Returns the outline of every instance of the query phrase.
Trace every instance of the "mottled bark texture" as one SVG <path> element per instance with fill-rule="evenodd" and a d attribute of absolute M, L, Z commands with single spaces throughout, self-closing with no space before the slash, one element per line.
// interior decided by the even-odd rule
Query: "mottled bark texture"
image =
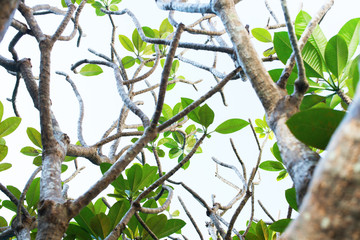
<path fill-rule="evenodd" d="M 0 0 L 0 42 L 1 42 L 7 30 L 7 29 L 10 25 L 15 12 L 18 4 L 19 0 Z"/>
<path fill-rule="evenodd" d="M 248 33 L 244 26 L 240 21 L 235 9 L 235 6 L 232 0 L 216 0 L 214 6 L 214 10 L 221 19 L 231 40 L 236 51 L 237 58 L 239 65 L 243 68 L 253 87 L 266 112 L 268 123 L 278 139 L 278 143 L 282 158 L 295 185 L 298 203 L 301 204 L 312 176 L 313 171 L 319 159 L 319 155 L 311 150 L 304 144 L 297 140 L 289 130 L 286 124 L 286 122 L 293 114 L 297 112 L 302 98 L 292 96 L 288 96 L 286 90 L 276 85 L 271 78 L 264 66 L 251 41 Z"/>
<path fill-rule="evenodd" d="M 281 239 L 292 239 L 296 240 L 309 239 L 315 240 L 319 239 L 360 239 L 360 144 L 360 90 L 358 86 L 357 94 L 354 101 L 350 107 L 345 118 L 334 134 L 328 146 L 326 156 L 319 163 L 314 174 L 312 182 L 303 203 L 299 217 L 291 224 Z"/>

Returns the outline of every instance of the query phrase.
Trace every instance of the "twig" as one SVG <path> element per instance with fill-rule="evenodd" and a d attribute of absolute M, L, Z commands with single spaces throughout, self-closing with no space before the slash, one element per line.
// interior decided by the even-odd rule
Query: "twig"
<path fill-rule="evenodd" d="M 28 218 L 30 218 L 31 217 L 29 213 L 25 207 L 21 204 L 19 204 L 19 200 L 2 184 L 0 182 L 0 191 L 4 193 L 16 206 L 21 206 L 22 213 Z"/>
<path fill-rule="evenodd" d="M 252 220 L 253 222 L 254 212 L 254 197 L 255 199 L 254 194 L 254 184 L 252 184 L 251 187 L 252 191 L 251 202 L 251 213 L 249 221 L 249 223 L 246 229 L 242 235 L 242 237 L 244 237 L 245 238 L 247 233 L 249 232 L 251 226 Z"/>
<path fill-rule="evenodd" d="M 297 38 L 296 37 L 294 28 L 291 22 L 286 0 L 281 0 L 281 5 L 284 13 L 285 21 L 290 39 L 291 44 L 295 58 L 298 69 L 298 78 L 295 82 L 295 90 L 294 95 L 297 99 L 301 100 L 303 96 L 307 90 L 309 86 L 309 84 L 306 79 L 305 73 L 305 69 L 302 56 L 301 55 L 301 51 L 297 42 Z"/>
<path fill-rule="evenodd" d="M 184 24 L 179 24 L 179 26 L 176 31 L 176 33 L 171 44 L 170 49 L 167 55 L 164 65 L 161 77 L 160 87 L 159 88 L 158 99 L 152 119 L 150 127 L 154 129 L 158 123 L 159 120 L 162 112 L 162 108 L 164 103 L 166 90 L 167 86 L 168 80 L 172 66 L 173 61 L 176 51 L 177 48 L 180 41 L 180 37 L 182 33 L 184 30 Z"/>
<path fill-rule="evenodd" d="M 60 75 L 65 76 L 65 80 L 70 84 L 77 99 L 79 104 L 79 111 L 78 126 L 77 131 L 78 139 L 82 146 L 86 147 L 88 146 L 85 141 L 83 137 L 82 124 L 83 124 L 84 114 L 84 103 L 80 94 L 75 84 L 71 79 L 69 75 L 63 72 L 57 71 L 56 70 L 56 74 Z"/>
<path fill-rule="evenodd" d="M 319 22 L 324 16 L 332 6 L 334 4 L 334 0 L 326 0 L 326 2 L 311 20 L 302 35 L 298 42 L 300 51 L 302 50 L 313 31 L 318 25 Z M 288 60 L 279 80 L 278 79 L 277 85 L 281 88 L 285 89 L 287 81 L 290 75 L 295 64 L 295 55 L 294 52 Z"/>
<path fill-rule="evenodd" d="M 79 65 L 86 63 L 98 64 L 107 66 L 111 68 L 113 68 L 116 81 L 117 85 L 118 93 L 122 99 L 125 105 L 135 114 L 140 118 L 143 123 L 145 129 L 148 125 L 149 126 L 150 122 L 148 118 L 143 111 L 139 109 L 129 97 L 124 88 L 123 84 L 121 80 L 121 73 L 119 67 L 115 64 L 111 62 L 107 62 L 94 60 L 89 60 L 86 59 L 79 61 L 72 66 L 71 69 L 72 70 L 76 69 Z"/>
<path fill-rule="evenodd" d="M 259 150 L 261 150 L 261 147 L 257 136 L 252 123 L 251 119 L 250 118 L 248 119 L 249 121 L 252 132 L 257 144 Z"/>
<path fill-rule="evenodd" d="M 135 16 L 130 10 L 126 9 L 125 9 L 121 11 L 107 11 L 103 9 L 101 9 L 101 11 L 107 14 L 122 15 L 126 13 L 127 14 L 131 17 L 138 31 L 141 38 L 144 42 L 156 44 L 168 45 L 172 44 L 170 40 L 153 38 L 146 37 L 139 22 Z M 196 43 L 180 42 L 178 47 L 184 48 L 200 50 L 214 51 L 226 53 L 231 54 L 235 53 L 234 52 L 233 48 L 210 45 L 198 44 Z"/>
<path fill-rule="evenodd" d="M 183 118 L 184 117 L 190 112 L 197 107 L 206 100 L 212 96 L 222 88 L 225 86 L 227 82 L 228 82 L 239 72 L 241 68 L 239 67 L 234 70 L 230 73 L 218 84 L 212 88 L 212 89 L 202 96 L 197 100 L 192 103 L 176 115 L 159 126 L 158 127 L 158 131 L 161 131 L 170 126 L 175 122 Z"/>
<path fill-rule="evenodd" d="M 191 213 L 188 210 L 186 206 L 182 200 L 180 196 L 178 196 L 179 201 L 183 208 L 186 214 L 190 220 L 195 229 L 199 236 L 201 240 L 203 240 L 204 239 L 201 232 L 192 216 L 191 217 Z"/>
<path fill-rule="evenodd" d="M 240 157 L 233 141 L 231 137 L 230 140 L 230 141 L 233 151 L 241 166 L 243 171 L 243 176 L 246 182 L 247 178 L 246 173 L 246 168 L 244 163 Z"/>
<path fill-rule="evenodd" d="M 135 214 L 134 214 L 136 218 L 142 226 L 149 234 L 154 240 L 158 240 L 157 236 L 156 236 L 146 224 L 143 220 L 138 213 L 139 212 L 135 212 Z"/>
<path fill-rule="evenodd" d="M 267 216 L 274 222 L 276 221 L 267 210 L 263 205 L 259 199 L 258 202 L 260 206 Z"/>
<path fill-rule="evenodd" d="M 279 22 L 275 14 L 272 10 L 268 2 L 268 0 L 265 0 L 265 5 L 267 9 L 277 24 L 279 24 Z"/>
<path fill-rule="evenodd" d="M 192 34 L 198 34 L 210 36 L 220 36 L 226 33 L 226 31 L 225 30 L 219 31 L 212 31 L 199 29 L 195 29 L 191 27 L 187 26 L 183 30 Z M 177 28 L 179 25 L 179 24 L 174 18 L 174 11 L 169 11 L 168 19 L 171 25 L 172 25 Z M 206 20 L 204 18 L 204 17 L 200 19 Z"/>
<path fill-rule="evenodd" d="M 214 157 L 212 157 L 212 160 L 221 166 L 232 169 L 240 179 L 242 183 L 243 187 L 243 190 L 244 192 L 246 188 L 247 190 L 247 185 L 245 180 L 244 178 L 235 166 L 224 163 L 218 160 Z"/>
<path fill-rule="evenodd" d="M 76 169 L 76 171 L 69 177 L 62 182 L 65 184 L 69 182 L 75 178 L 81 171 L 85 169 L 85 166 L 81 166 L 83 167 Z"/>
<path fill-rule="evenodd" d="M 41 170 L 41 166 L 34 171 L 25 185 L 25 186 L 21 194 L 18 202 L 20 203 L 17 206 L 17 212 L 18 222 L 20 223 L 22 222 L 21 207 L 23 206 L 23 202 L 25 198 L 27 192 L 31 184 L 36 176 Z"/>

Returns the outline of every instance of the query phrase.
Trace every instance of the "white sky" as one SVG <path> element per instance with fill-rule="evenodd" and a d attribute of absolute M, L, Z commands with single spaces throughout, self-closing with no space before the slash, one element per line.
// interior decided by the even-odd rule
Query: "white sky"
<path fill-rule="evenodd" d="M 96 142 L 113 121 L 117 118 L 121 102 L 115 88 L 115 82 L 112 76 L 112 70 L 105 69 L 105 73 L 96 77 L 81 77 L 70 72 L 70 65 L 83 58 L 96 59 L 94 55 L 87 52 L 87 47 L 109 55 L 110 25 L 107 17 L 96 17 L 92 7 L 86 6 L 79 21 L 87 37 L 83 38 L 79 50 L 75 46 L 77 41 L 56 43 L 52 56 L 52 98 L 53 110 L 63 131 L 70 136 L 72 143 L 76 143 L 76 127 L 78 115 L 78 103 L 69 86 L 62 77 L 57 76 L 53 73 L 58 70 L 69 73 L 81 93 L 85 103 L 84 138 L 90 144 Z M 215 165 L 210 158 L 213 156 L 227 163 L 239 166 L 230 146 L 228 138 L 232 137 L 242 158 L 246 162 L 248 175 L 256 161 L 258 152 L 249 127 L 234 134 L 228 135 L 213 134 L 212 139 L 207 139 L 202 146 L 204 154 L 196 155 L 191 161 L 190 167 L 187 171 L 180 170 L 172 179 L 182 181 L 195 190 L 211 205 L 211 194 L 216 194 L 217 200 L 224 204 L 231 200 L 236 192 L 214 177 Z M 19 153 L 21 148 L 31 144 L 25 133 L 27 126 L 39 129 L 38 114 L 35 110 L 23 83 L 20 84 L 17 105 L 23 120 L 16 132 L 5 138 L 9 147 L 9 155 L 2 161 L 12 163 L 14 168 L 0 173 L 0 182 L 5 185 L 16 185 L 21 191 L 29 175 L 36 169 L 31 163 L 33 159 Z M 216 112 L 213 128 L 225 120 L 231 118 L 255 119 L 263 117 L 263 111 L 249 83 L 240 81 L 229 82 L 224 89 L 229 107 L 223 107 L 219 93 L 206 103 Z M 291 186 L 291 181 L 276 182 L 277 173 L 268 173 L 261 170 L 261 185 L 256 187 L 256 199 L 260 199 L 276 219 L 280 211 L 280 218 L 286 217 L 287 207 L 283 191 Z M 192 69 L 182 62 L 179 72 L 189 80 L 204 79 L 198 87 L 199 93 L 195 92 L 192 86 L 179 84 L 166 96 L 166 102 L 172 107 L 179 101 L 181 96 L 196 98 L 216 84 L 211 76 L 203 71 Z M 335 34 L 346 21 L 359 16 L 360 0 L 338 0 L 320 25 L 328 39 Z M 162 21 L 168 14 L 157 9 L 154 1 L 136 0 L 124 0 L 119 5 L 120 9 L 126 7 L 135 13 L 142 25 L 157 29 Z M 237 7 L 241 21 L 252 28 L 265 26 L 269 15 L 262 0 L 244 0 Z M 86 169 L 70 183 L 69 197 L 76 197 L 96 181 L 100 175 L 100 170 L 84 160 L 79 160 L 79 166 L 85 165 Z M 6 99 L 11 97 L 15 77 L 10 76 L 0 67 L 1 84 L 0 98 L 5 108 L 4 118 L 13 115 L 11 105 Z M 30 57 L 32 60 L 34 75 L 38 75 L 38 49 L 34 40 L 27 36 L 20 41 L 17 46 L 19 57 Z M 178 189 L 188 206 L 206 238 L 207 234 L 204 224 L 207 220 L 204 209 L 186 193 Z M 134 26 L 129 16 L 114 16 L 118 34 L 123 34 L 131 37 Z M 46 33 L 52 33 L 60 20 L 58 17 L 41 16 L 37 18 Z M 324 1 L 305 0 L 303 9 L 313 15 Z M 210 66 L 213 54 L 197 51 L 184 56 L 206 61 Z M 6 47 L 14 33 L 11 28 L 0 46 L 0 54 L 11 59 Z M 233 63 L 226 57 L 220 57 L 218 64 L 219 70 L 228 72 L 233 69 Z M 175 14 L 176 20 L 190 23 L 196 18 L 189 14 Z M 239 217 L 237 229 L 241 230 L 249 217 L 247 209 Z M 184 228 L 183 233 L 191 239 L 198 238 L 190 223 Z M 268 1 L 282 23 L 282 18 L 279 1 Z M 294 19 L 299 8 L 299 1 L 289 1 L 292 17 Z M 232 172 L 219 168 L 222 176 L 239 183 Z M 150 116 L 153 108 L 151 96 L 143 99 L 146 103 L 144 107 Z M 165 171 L 176 165 L 176 160 L 163 159 Z M 255 217 L 268 219 L 256 203 Z M 121 55 L 127 54 L 120 45 L 116 35 L 116 47 Z M 174 206 L 170 209 L 183 211 L 174 197 Z M 72 173 L 73 165 L 68 163 L 69 169 L 64 175 L 64 179 Z M 271 46 L 264 44 L 256 44 L 257 48 L 261 51 Z M 268 150 L 262 160 L 274 159 Z M 33 1 L 28 0 L 26 4 L 31 5 L 40 4 L 41 0 Z M 157 82 L 159 74 L 149 79 L 151 83 Z M 0 215 L 9 214 L 4 208 L 0 210 Z M 0 193 L 0 199 L 5 200 L 5 196 Z M 269 142 L 266 148 L 272 146 L 273 142 Z M 187 221 L 187 217 L 182 214 L 182 218 Z M 147 161 L 152 161 L 150 154 Z M 61 1 L 53 1 L 55 5 Z M 186 35 L 186 39 L 192 39 Z"/>

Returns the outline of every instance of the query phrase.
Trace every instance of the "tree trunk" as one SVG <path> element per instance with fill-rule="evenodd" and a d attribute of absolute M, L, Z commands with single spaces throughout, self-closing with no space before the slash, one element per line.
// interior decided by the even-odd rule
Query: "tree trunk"
<path fill-rule="evenodd" d="M 19 1 L 17 0 L 0 0 L 0 44 L 6 32 L 8 27 L 10 26 L 14 15 L 18 5 Z"/>
<path fill-rule="evenodd" d="M 350 106 L 346 116 L 334 134 L 327 148 L 327 154 L 319 163 L 316 169 L 307 194 L 300 212 L 300 216 L 292 223 L 283 235 L 281 239 L 292 239 L 296 240 L 309 239 L 315 240 L 319 239 L 360 239 L 360 133 L 360 90 L 358 85 L 357 94 L 354 101 Z"/>

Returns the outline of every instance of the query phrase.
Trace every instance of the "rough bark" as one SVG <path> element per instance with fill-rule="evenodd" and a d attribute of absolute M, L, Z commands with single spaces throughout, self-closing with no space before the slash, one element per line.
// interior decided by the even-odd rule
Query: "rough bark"
<path fill-rule="evenodd" d="M 251 41 L 248 33 L 244 26 L 240 21 L 235 9 L 234 1 L 228 0 L 217 0 L 214 5 L 214 10 L 221 19 L 236 51 L 237 59 L 240 65 L 244 70 L 265 110 L 267 117 L 267 121 L 277 137 L 281 155 L 291 177 L 294 182 L 297 193 L 298 204 L 300 205 L 305 194 L 313 172 L 319 158 L 319 155 L 311 150 L 304 144 L 298 141 L 289 130 L 286 124 L 287 119 L 298 111 L 300 100 L 292 96 L 288 96 L 286 90 L 278 87 L 272 80 L 264 66 Z"/>
<path fill-rule="evenodd" d="M 327 154 L 319 163 L 314 174 L 313 179 L 304 202 L 299 216 L 290 226 L 284 234 L 281 239 L 294 239 L 298 240 L 307 239 L 360 239 L 360 207 L 359 203 L 360 195 L 360 137 L 359 133 L 360 129 L 360 90 L 358 86 L 357 94 L 353 103 L 349 108 L 347 115 L 335 132 L 327 148 Z"/>
<path fill-rule="evenodd" d="M 19 0 L 0 0 L 0 7 L 1 5 L 0 12 L 0 42 L 1 42 L 7 30 L 10 25 L 14 15 L 19 2 Z"/>

